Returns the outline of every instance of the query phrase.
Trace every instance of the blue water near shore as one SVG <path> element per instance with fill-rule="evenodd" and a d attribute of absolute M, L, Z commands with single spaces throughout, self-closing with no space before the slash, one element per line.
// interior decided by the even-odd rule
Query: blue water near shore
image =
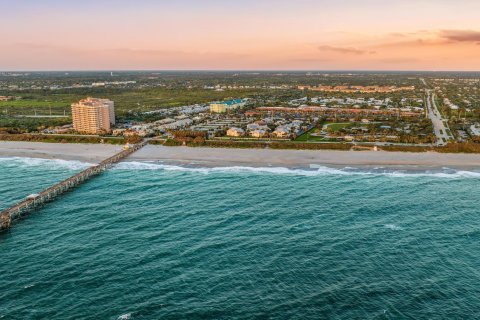
<path fill-rule="evenodd" d="M 125 162 L 37 211 L 0 236 L 0 319 L 328 319 L 475 319 L 480 314 L 480 173 L 445 170 L 441 172 L 393 172 L 327 169 L 309 170 L 273 168 L 185 168 L 152 163 Z M 0 160 L 0 204 L 2 208 L 87 166 L 83 163 L 16 158 Z"/>

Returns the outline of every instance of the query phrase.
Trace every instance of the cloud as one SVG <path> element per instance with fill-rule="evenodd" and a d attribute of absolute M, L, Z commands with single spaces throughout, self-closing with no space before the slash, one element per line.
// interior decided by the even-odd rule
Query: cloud
<path fill-rule="evenodd" d="M 330 62 L 334 61 L 334 60 L 327 58 L 291 58 L 293 59 L 289 59 L 288 62 L 309 63 L 316 62 Z"/>
<path fill-rule="evenodd" d="M 135 55 L 158 56 L 181 56 L 188 55 L 188 53 L 184 51 L 176 50 L 149 49 L 143 49 L 121 48 L 114 48 L 112 49 L 108 49 L 104 50 L 105 52 L 123 55 Z"/>
<path fill-rule="evenodd" d="M 458 46 L 462 43 L 467 45 L 470 43 L 475 43 L 480 45 L 480 31 L 468 30 L 456 30 L 450 29 L 448 30 L 422 30 L 406 33 L 390 33 L 384 36 L 385 41 L 370 46 L 370 47 L 379 49 L 388 48 L 409 48 L 416 49 L 432 47 L 453 47 Z"/>
<path fill-rule="evenodd" d="M 462 42 L 480 42 L 480 33 L 479 31 L 467 30 L 442 30 L 439 34 L 441 38 L 443 38 L 451 41 Z"/>
<path fill-rule="evenodd" d="M 322 45 L 317 48 L 321 51 L 328 51 L 335 52 L 343 54 L 352 54 L 357 55 L 370 54 L 374 54 L 375 52 L 376 51 L 372 51 L 364 50 L 352 47 L 339 47 L 326 45 Z"/>
<path fill-rule="evenodd" d="M 450 40 L 441 38 L 414 38 L 410 39 L 406 36 L 405 39 L 406 40 L 396 41 L 393 38 L 392 41 L 388 41 L 381 43 L 379 43 L 373 46 L 375 48 L 383 48 L 381 49 L 390 48 L 421 48 L 436 47 L 441 46 L 448 45 L 452 43 Z"/>
<path fill-rule="evenodd" d="M 377 60 L 383 63 L 392 64 L 408 64 L 420 62 L 422 61 L 421 59 L 411 58 L 408 57 L 404 58 L 388 58 Z"/>
<path fill-rule="evenodd" d="M 418 30 L 416 31 L 409 32 L 405 33 L 399 32 L 395 32 L 387 34 L 387 36 L 399 38 L 406 38 L 432 36 L 430 35 L 435 34 L 430 30 Z"/>
<path fill-rule="evenodd" d="M 388 36 L 395 38 L 403 38 L 407 37 L 407 35 L 403 33 L 397 32 L 392 32 L 394 33 L 389 33 Z"/>

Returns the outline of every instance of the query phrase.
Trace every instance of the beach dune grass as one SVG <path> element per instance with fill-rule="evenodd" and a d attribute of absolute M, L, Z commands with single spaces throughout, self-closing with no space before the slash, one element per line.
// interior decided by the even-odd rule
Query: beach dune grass
<path fill-rule="evenodd" d="M 21 141 L 34 142 L 57 143 L 77 143 L 100 144 L 110 144 L 123 145 L 128 141 L 122 137 L 109 137 L 91 136 L 69 135 L 51 135 L 29 134 L 0 134 L 0 141 Z"/>

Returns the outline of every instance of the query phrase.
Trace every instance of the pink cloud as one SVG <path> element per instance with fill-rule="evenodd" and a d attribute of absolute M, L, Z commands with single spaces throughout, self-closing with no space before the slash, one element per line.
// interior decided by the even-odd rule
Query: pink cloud
<path fill-rule="evenodd" d="M 335 52 L 343 54 L 351 54 L 358 55 L 369 54 L 373 54 L 376 52 L 374 51 L 364 50 L 352 47 L 341 47 L 325 45 L 322 45 L 317 48 L 321 51 L 328 51 Z"/>
<path fill-rule="evenodd" d="M 439 32 L 440 36 L 440 37 L 451 41 L 466 42 L 480 42 L 480 31 L 466 30 L 443 30 Z"/>

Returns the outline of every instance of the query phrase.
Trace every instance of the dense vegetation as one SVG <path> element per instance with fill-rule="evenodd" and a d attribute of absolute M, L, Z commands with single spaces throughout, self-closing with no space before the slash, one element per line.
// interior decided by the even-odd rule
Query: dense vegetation
<path fill-rule="evenodd" d="M 26 133 L 49 127 L 60 126 L 72 123 L 71 122 L 71 118 L 24 118 L 2 117 L 0 115 L 0 132 L 7 133 Z"/>
<path fill-rule="evenodd" d="M 216 100 L 223 100 L 227 98 L 246 97 L 254 95 L 258 90 L 239 89 L 237 90 L 219 91 L 203 89 L 192 89 L 180 88 L 176 89 L 156 88 L 147 88 L 143 89 L 133 88 L 93 88 L 89 89 L 80 89 L 58 90 L 52 91 L 48 90 L 20 92 L 15 92 L 14 94 L 22 97 L 22 100 L 0 101 L 0 109 L 4 115 L 33 115 L 36 113 L 40 115 L 70 115 L 70 104 L 88 96 L 100 97 L 104 97 L 114 101 L 117 117 L 122 119 L 133 113 L 161 109 L 161 108 L 204 103 Z M 7 94 L 12 95 L 11 91 Z"/>
<path fill-rule="evenodd" d="M 149 144 L 171 146 L 205 147 L 222 148 L 257 148 L 284 149 L 307 150 L 344 150 L 342 151 L 352 150 L 353 144 L 347 143 L 318 143 L 296 142 L 276 142 L 254 141 L 212 140 L 196 140 L 169 139 L 165 141 L 161 140 L 152 140 Z M 455 153 L 480 153 L 480 144 L 472 143 L 452 143 L 448 145 L 440 147 L 432 146 L 411 146 L 393 145 L 380 147 L 379 150 L 393 152 L 424 152 Z"/>
<path fill-rule="evenodd" d="M 92 136 L 84 136 L 62 135 L 50 135 L 28 134 L 0 134 L 0 140 L 7 141 L 21 141 L 36 142 L 59 143 L 90 143 L 99 144 L 97 143 L 115 144 L 119 145 L 124 144 L 129 141 L 123 138 L 104 137 Z M 131 143 L 135 142 L 132 139 Z"/>

